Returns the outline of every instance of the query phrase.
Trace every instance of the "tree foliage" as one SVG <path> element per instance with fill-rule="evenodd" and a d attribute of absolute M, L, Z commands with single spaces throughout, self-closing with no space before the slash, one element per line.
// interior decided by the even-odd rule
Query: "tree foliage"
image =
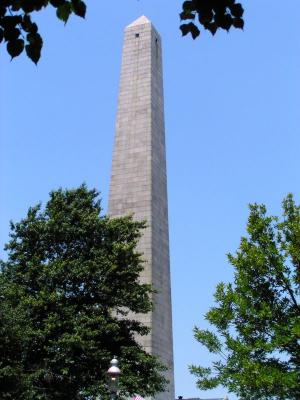
<path fill-rule="evenodd" d="M 38 27 L 36 23 L 32 21 L 32 14 L 45 8 L 52 5 L 56 10 L 56 16 L 66 24 L 71 14 L 84 18 L 86 13 L 86 5 L 84 1 L 80 0 L 1 0 L 0 9 L 0 43 L 6 43 L 7 51 L 12 59 L 20 55 L 25 50 L 28 57 L 35 63 L 39 61 L 43 44 L 43 39 L 38 31 Z M 242 16 L 244 11 L 241 4 L 236 2 L 236 0 L 194 0 L 190 1 L 184 1 L 180 15 L 181 20 L 189 20 L 190 22 L 181 24 L 180 27 L 183 37 L 190 33 L 194 39 L 199 36 L 200 31 L 195 21 L 198 20 L 199 25 L 210 31 L 214 35 L 219 28 L 228 30 L 232 27 L 243 29 L 244 23 Z"/>
<path fill-rule="evenodd" d="M 18 223 L 11 225 L 10 241 L 6 246 L 8 260 L 1 262 L 0 285 L 1 304 L 0 315 L 0 398 L 18 400 L 73 400 L 96 399 L 100 394 L 103 399 L 107 397 L 106 372 L 111 358 L 116 355 L 119 359 L 122 370 L 120 398 L 127 398 L 136 392 L 147 397 L 163 390 L 166 381 L 161 372 L 165 369 L 154 357 L 146 353 L 135 340 L 136 335 L 145 335 L 150 330 L 134 319 L 134 313 L 147 313 L 152 307 L 151 300 L 152 290 L 150 286 L 139 282 L 139 275 L 143 268 L 141 256 L 135 249 L 144 223 L 133 221 L 131 217 L 112 219 L 100 216 L 100 206 L 95 189 L 90 191 L 84 186 L 74 190 L 60 190 L 52 192 L 44 210 L 40 204 L 29 209 L 27 216 Z"/>
<path fill-rule="evenodd" d="M 39 11 L 48 6 L 53 6 L 56 10 L 56 14 L 59 19 L 66 23 L 69 17 L 72 13 L 84 18 L 86 13 L 86 4 L 81 0 L 1 0 L 0 7 L 0 42 L 6 42 L 7 53 L 13 58 L 18 56 L 25 50 L 28 57 L 35 63 L 39 61 L 43 44 L 42 38 L 38 31 L 38 27 L 36 23 L 32 21 L 31 15 L 35 12 Z"/>
<path fill-rule="evenodd" d="M 198 26 L 201 26 L 205 29 L 210 31 L 213 36 L 219 28 L 223 29 L 227 31 L 232 27 L 243 29 L 244 25 L 243 15 L 244 11 L 241 3 L 236 3 L 236 0 L 192 0 L 190 1 L 184 1 L 182 7 L 182 11 L 180 15 L 181 20 L 188 20 L 188 23 L 183 23 L 180 27 L 183 37 L 189 33 L 190 33 L 193 39 L 197 38 L 200 34 L 200 30 Z"/>
<path fill-rule="evenodd" d="M 206 318 L 215 329 L 214 332 L 195 328 L 195 338 L 211 352 L 220 358 L 209 367 L 192 366 L 190 371 L 198 377 L 198 387 L 205 390 L 213 388 L 220 384 L 226 387 L 244 400 L 265 400 L 270 399 L 283 400 L 296 400 L 300 398 L 300 308 L 299 304 L 300 286 L 300 207 L 295 204 L 293 198 L 290 194 L 283 202 L 283 219 L 267 216 L 266 206 L 254 204 L 250 206 L 250 214 L 247 227 L 248 236 L 241 239 L 240 246 L 235 255 L 229 254 L 228 258 L 235 270 L 233 283 L 226 284 L 220 283 L 217 287 L 215 295 L 216 305 L 206 314 Z"/>

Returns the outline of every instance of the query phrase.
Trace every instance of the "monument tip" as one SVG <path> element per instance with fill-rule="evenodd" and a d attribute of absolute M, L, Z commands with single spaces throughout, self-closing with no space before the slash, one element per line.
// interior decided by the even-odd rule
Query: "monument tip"
<path fill-rule="evenodd" d="M 151 24 L 151 21 L 145 16 L 143 15 L 141 16 L 128 25 L 127 28 L 130 27 L 146 24 Z"/>

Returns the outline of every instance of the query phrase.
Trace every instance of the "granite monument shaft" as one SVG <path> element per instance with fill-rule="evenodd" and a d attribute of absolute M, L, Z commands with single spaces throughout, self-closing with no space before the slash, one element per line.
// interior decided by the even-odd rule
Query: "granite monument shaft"
<path fill-rule="evenodd" d="M 145 268 L 140 278 L 142 283 L 151 283 L 156 291 L 153 296 L 154 310 L 146 315 L 138 315 L 137 318 L 146 325 L 152 327 L 149 335 L 141 338 L 140 342 L 149 353 L 160 357 L 161 361 L 168 367 L 167 377 L 170 382 L 167 392 L 158 395 L 155 399 L 174 400 L 173 351 L 169 248 L 167 190 L 163 89 L 161 39 L 151 22 L 144 15 L 126 27 L 123 50 L 117 116 L 109 199 L 109 215 L 113 217 L 131 214 L 138 220 L 146 220 L 148 225 L 139 243 L 138 250 L 142 253 L 145 260 Z"/>

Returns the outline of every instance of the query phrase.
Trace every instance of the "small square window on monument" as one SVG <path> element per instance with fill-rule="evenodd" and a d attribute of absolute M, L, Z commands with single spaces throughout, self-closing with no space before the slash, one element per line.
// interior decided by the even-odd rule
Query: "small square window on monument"
<path fill-rule="evenodd" d="M 139 33 L 136 33 L 135 36 L 137 39 L 139 37 Z"/>

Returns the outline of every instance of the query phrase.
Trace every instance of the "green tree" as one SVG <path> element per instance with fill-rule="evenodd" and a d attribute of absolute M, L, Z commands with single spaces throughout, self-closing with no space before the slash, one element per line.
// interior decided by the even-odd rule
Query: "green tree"
<path fill-rule="evenodd" d="M 234 268 L 234 282 L 227 284 L 222 283 L 218 284 L 215 295 L 216 305 L 207 312 L 206 318 L 213 327 L 215 331 L 195 329 L 195 338 L 218 358 L 211 367 L 191 366 L 191 372 L 198 377 L 197 386 L 204 390 L 213 388 L 220 384 L 226 387 L 244 400 L 267 400 L 271 399 L 298 400 L 300 396 L 300 315 L 299 299 L 300 289 L 300 207 L 295 204 L 293 198 L 290 194 L 283 202 L 283 215 L 281 219 L 267 215 L 266 206 L 254 204 L 250 206 L 250 214 L 247 227 L 248 236 L 241 239 L 240 246 L 235 255 L 228 254 L 229 261 Z"/>
<path fill-rule="evenodd" d="M 135 340 L 136 335 L 146 335 L 149 329 L 135 320 L 132 313 L 146 313 L 152 308 L 151 299 L 152 290 L 150 286 L 139 282 L 139 275 L 143 268 L 141 256 L 136 250 L 136 244 L 145 225 L 141 222 L 134 222 L 130 216 L 112 219 L 100 215 L 101 210 L 97 192 L 82 186 L 78 189 L 53 191 L 44 209 L 40 205 L 30 208 L 26 217 L 18 223 L 11 225 L 10 241 L 6 246 L 8 259 L 1 262 L 0 285 L 1 302 L 0 321 L 0 398 L 18 400 L 72 400 L 95 399 L 99 395 L 105 399 L 107 395 L 106 382 L 106 372 L 111 358 L 115 354 L 119 359 L 123 374 L 120 381 L 121 398 L 127 398 L 136 392 L 147 397 L 163 390 L 166 381 L 161 372 L 165 369 L 156 358 L 146 353 Z"/>
<path fill-rule="evenodd" d="M 25 50 L 29 58 L 35 63 L 39 61 L 43 44 L 42 38 L 38 31 L 38 27 L 36 23 L 32 22 L 31 15 L 35 12 L 39 11 L 49 6 L 56 8 L 56 14 L 59 19 L 66 23 L 71 15 L 74 14 L 84 18 L 86 13 L 86 5 L 84 1 L 80 0 L 1 0 L 0 9 L 0 43 L 5 41 L 7 50 L 12 58 L 19 56 L 25 48 Z M 228 31 L 232 26 L 238 28 L 243 28 L 244 22 L 242 18 L 243 14 L 243 9 L 240 3 L 236 3 L 236 0 L 194 0 L 190 1 L 184 1 L 180 15 L 181 20 L 189 20 L 191 21 L 180 26 L 183 35 L 191 34 L 194 39 L 201 34 L 198 26 L 202 26 L 213 34 L 220 28 Z M 198 24 L 194 23 L 197 19 Z"/>

